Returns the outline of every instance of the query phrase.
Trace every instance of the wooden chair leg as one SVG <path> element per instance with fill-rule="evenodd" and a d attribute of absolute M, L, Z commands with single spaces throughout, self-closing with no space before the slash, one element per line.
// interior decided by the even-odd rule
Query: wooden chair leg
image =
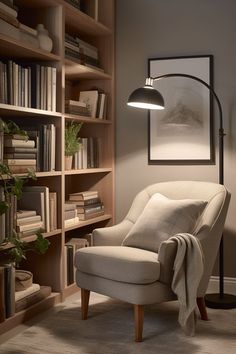
<path fill-rule="evenodd" d="M 90 293 L 90 291 L 86 289 L 81 289 L 81 316 L 82 320 L 86 320 L 87 319 L 88 309 Z"/>
<path fill-rule="evenodd" d="M 199 298 L 197 298 L 197 304 L 201 317 L 201 319 L 207 321 L 209 320 L 205 304 L 205 301 L 203 297 Z"/>
<path fill-rule="evenodd" d="M 135 327 L 135 341 L 138 342 L 142 342 L 143 323 L 144 314 L 143 305 L 134 305 L 134 309 Z"/>

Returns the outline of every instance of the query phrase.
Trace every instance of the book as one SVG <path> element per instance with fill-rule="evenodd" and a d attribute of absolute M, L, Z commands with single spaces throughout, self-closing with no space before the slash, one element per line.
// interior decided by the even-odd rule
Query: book
<path fill-rule="evenodd" d="M 37 153 L 37 149 L 35 146 L 34 148 L 28 147 L 4 147 L 4 155 L 7 154 L 24 154 L 28 156 L 28 155 L 32 154 L 36 154 Z"/>
<path fill-rule="evenodd" d="M 11 172 L 11 173 L 16 174 L 28 173 L 29 170 L 32 170 L 30 171 L 35 172 L 36 170 L 36 165 L 10 165 L 9 168 Z"/>
<path fill-rule="evenodd" d="M 0 18 L 10 24 L 16 27 L 17 29 L 19 26 L 19 22 L 16 17 L 13 16 L 8 13 L 0 8 Z"/>
<path fill-rule="evenodd" d="M 56 230 L 57 228 L 57 193 L 55 192 L 49 192 L 49 202 L 50 220 L 50 231 Z"/>
<path fill-rule="evenodd" d="M 21 30 L 32 35 L 33 36 L 37 37 L 37 30 L 22 23 L 19 23 L 19 26 L 20 30 Z"/>
<path fill-rule="evenodd" d="M 4 280 L 5 298 L 5 308 L 6 318 L 8 318 L 14 315 L 15 311 L 15 270 L 14 266 L 10 264 L 6 264 L 5 266 L 4 264 L 4 276 L 5 282 Z"/>
<path fill-rule="evenodd" d="M 16 291 L 15 294 L 15 300 L 16 302 L 31 294 L 40 290 L 40 285 L 35 283 L 34 283 L 26 289 L 20 291 Z"/>
<path fill-rule="evenodd" d="M 42 221 L 36 221 L 34 222 L 30 222 L 26 224 L 22 224 L 17 226 L 16 229 L 16 231 L 19 233 L 20 232 L 33 230 L 42 229 L 44 225 Z"/>
<path fill-rule="evenodd" d="M 19 226 L 28 224 L 41 221 L 41 216 L 39 215 L 35 215 L 33 216 L 25 217 L 17 219 L 17 221 L 16 225 Z"/>
<path fill-rule="evenodd" d="M 9 166 L 20 165 L 35 166 L 36 164 L 36 159 L 4 159 L 4 163 L 8 165 Z"/>
<path fill-rule="evenodd" d="M 15 160 L 16 158 L 16 160 L 27 159 L 27 163 L 28 161 L 29 160 L 34 159 L 36 162 L 36 154 L 34 153 L 4 153 L 4 159 L 11 159 Z"/>
<path fill-rule="evenodd" d="M 64 221 L 64 224 L 65 228 L 73 226 L 78 224 L 79 222 L 79 218 L 77 215 L 77 217 L 70 219 Z"/>
<path fill-rule="evenodd" d="M 36 211 L 34 210 L 17 210 L 17 220 L 22 219 L 29 217 L 37 216 L 36 215 Z"/>
<path fill-rule="evenodd" d="M 17 10 L 15 8 L 11 7 L 6 4 L 2 2 L 0 2 L 0 10 L 4 11 L 5 12 L 11 16 L 15 18 L 17 18 Z"/>
<path fill-rule="evenodd" d="M 47 286 L 40 286 L 40 289 L 26 296 L 21 299 L 16 301 L 15 306 L 15 311 L 16 313 L 25 309 L 35 304 L 36 303 L 41 301 L 49 296 L 50 296 L 52 289 L 51 291 L 51 287 Z"/>
<path fill-rule="evenodd" d="M 88 109 L 91 117 L 94 118 L 96 117 L 97 106 L 98 98 L 98 90 L 90 90 L 86 91 L 80 91 L 79 98 L 79 100 L 87 104 L 86 105 L 86 106 Z"/>
<path fill-rule="evenodd" d="M 72 100 L 66 99 L 65 102 L 66 105 L 80 107 L 86 107 L 86 103 L 85 103 L 82 101 Z"/>
<path fill-rule="evenodd" d="M 64 207 L 65 211 L 75 210 L 76 208 L 76 204 L 74 203 L 65 202 L 65 203 Z"/>
<path fill-rule="evenodd" d="M 0 323 L 4 321 L 6 317 L 5 308 L 5 270 L 3 266 L 0 266 Z"/>
<path fill-rule="evenodd" d="M 104 210 L 102 210 L 97 212 L 85 214 L 77 214 L 79 215 L 79 219 L 83 221 L 86 220 L 90 219 L 104 215 Z"/>
<path fill-rule="evenodd" d="M 77 211 L 76 209 L 74 210 L 68 210 L 64 212 L 64 219 L 66 220 L 75 218 L 77 215 Z"/>
<path fill-rule="evenodd" d="M 101 202 L 101 199 L 98 197 L 94 197 L 96 198 L 92 198 L 87 200 L 71 201 L 67 201 L 67 203 L 71 203 L 72 204 L 77 206 L 75 207 L 83 206 L 87 206 L 99 203 Z"/>
<path fill-rule="evenodd" d="M 18 139 L 4 138 L 4 148 L 7 147 L 14 147 L 27 148 L 25 147 L 33 148 L 35 147 L 35 143 L 34 140 L 22 140 Z"/>
<path fill-rule="evenodd" d="M 96 203 L 98 204 L 94 204 L 86 206 L 81 206 L 77 207 L 77 212 L 81 214 L 82 213 L 86 214 L 88 213 L 92 213 L 96 211 L 99 211 L 103 209 L 103 204 L 101 203 Z"/>
<path fill-rule="evenodd" d="M 1 214 L 3 215 L 0 215 L 0 243 L 2 243 L 5 239 L 5 214 Z M 5 201 L 5 197 L 4 190 L 3 186 L 0 186 L 0 202 L 4 202 Z"/>
<path fill-rule="evenodd" d="M 76 201 L 86 200 L 90 200 L 98 197 L 98 194 L 94 194 L 92 195 L 83 196 L 81 195 L 75 195 L 69 196 L 69 200 L 71 201 L 78 202 Z"/>

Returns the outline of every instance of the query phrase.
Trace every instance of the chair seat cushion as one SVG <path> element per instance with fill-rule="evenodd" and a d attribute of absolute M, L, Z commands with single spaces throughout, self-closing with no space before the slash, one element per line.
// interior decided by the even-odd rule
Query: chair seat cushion
<path fill-rule="evenodd" d="M 75 267 L 82 272 L 93 275 L 116 281 L 137 284 L 149 284 L 158 280 L 160 275 L 160 264 L 158 261 L 158 256 L 156 253 L 131 247 L 119 246 L 98 246 L 94 247 L 83 248 L 78 250 L 75 255 Z"/>

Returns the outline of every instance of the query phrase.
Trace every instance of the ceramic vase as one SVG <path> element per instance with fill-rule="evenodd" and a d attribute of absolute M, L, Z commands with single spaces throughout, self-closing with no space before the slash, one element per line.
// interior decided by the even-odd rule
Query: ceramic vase
<path fill-rule="evenodd" d="M 45 28 L 43 24 L 38 24 L 36 28 L 37 30 L 37 35 L 39 43 L 40 48 L 46 51 L 51 52 L 53 47 L 53 43 L 51 38 L 49 37 L 48 32 Z"/>

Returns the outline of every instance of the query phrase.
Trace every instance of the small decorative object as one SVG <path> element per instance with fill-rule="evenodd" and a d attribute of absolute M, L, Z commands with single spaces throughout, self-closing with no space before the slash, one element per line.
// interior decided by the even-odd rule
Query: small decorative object
<path fill-rule="evenodd" d="M 40 48 L 46 51 L 51 52 L 53 47 L 53 42 L 51 38 L 50 38 L 48 34 L 48 30 L 46 29 L 45 28 L 43 24 L 38 24 L 36 28 L 37 30 L 37 35 L 39 42 L 39 44 Z"/>
<path fill-rule="evenodd" d="M 31 286 L 32 286 L 33 276 L 33 275 L 31 272 L 23 270 L 16 270 L 15 273 L 15 291 L 20 291 L 25 290 Z"/>
<path fill-rule="evenodd" d="M 71 169 L 73 156 L 79 149 L 81 141 L 79 137 L 77 136 L 82 126 L 82 123 L 76 123 L 72 121 L 73 122 L 68 123 L 65 128 L 65 169 Z"/>

